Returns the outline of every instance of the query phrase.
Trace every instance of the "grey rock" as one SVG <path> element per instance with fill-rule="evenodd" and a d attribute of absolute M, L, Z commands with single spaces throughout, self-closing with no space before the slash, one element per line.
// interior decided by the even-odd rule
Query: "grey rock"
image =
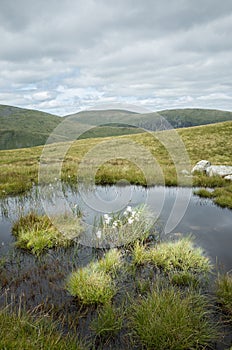
<path fill-rule="evenodd" d="M 206 174 L 211 177 L 212 176 L 218 176 L 225 177 L 229 175 L 232 175 L 232 166 L 218 165 L 212 165 L 206 168 Z"/>
<path fill-rule="evenodd" d="M 191 172 L 193 174 L 195 172 L 206 172 L 206 169 L 211 166 L 211 163 L 209 161 L 205 160 L 202 160 L 198 162 L 193 168 Z"/>

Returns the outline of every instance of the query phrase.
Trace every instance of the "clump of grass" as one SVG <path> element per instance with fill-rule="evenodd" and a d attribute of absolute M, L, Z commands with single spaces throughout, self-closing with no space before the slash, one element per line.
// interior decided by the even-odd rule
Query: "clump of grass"
<path fill-rule="evenodd" d="M 56 218 L 56 221 L 58 228 L 54 226 L 50 220 L 47 215 L 39 215 L 33 212 L 19 218 L 19 220 L 14 223 L 12 230 L 17 239 L 16 246 L 30 251 L 34 254 L 39 255 L 47 249 L 57 247 L 66 247 L 71 245 L 74 237 L 73 232 L 71 235 L 71 229 L 73 229 L 73 223 L 70 224 L 69 218 L 61 217 Z M 75 223 L 78 223 L 79 225 L 75 225 L 75 235 L 79 234 L 81 230 L 81 227 L 79 219 L 75 219 Z M 67 229 L 62 233 L 57 229 L 64 227 L 64 219 L 68 225 Z"/>
<path fill-rule="evenodd" d="M 87 347 L 83 344 L 77 338 L 59 333 L 56 328 L 56 324 L 47 319 L 41 317 L 36 320 L 27 314 L 23 314 L 9 313 L 5 310 L 0 310 L 0 349 L 20 349 L 29 350 L 33 349 L 68 350 L 87 350 Z"/>
<path fill-rule="evenodd" d="M 168 289 L 155 290 L 146 297 L 133 304 L 132 308 L 131 323 L 132 331 L 146 349 L 174 350 L 191 349 L 203 349 L 215 340 L 217 333 L 215 327 L 209 319 L 209 306 L 205 299 L 202 295 L 189 291 L 187 295 L 173 288 Z"/>
<path fill-rule="evenodd" d="M 124 246 L 136 241 L 138 239 L 145 239 L 150 233 L 151 228 L 153 221 L 152 216 L 146 207 L 147 206 L 142 206 L 133 208 L 130 206 L 128 206 L 123 213 L 116 214 L 112 213 L 111 215 L 105 214 L 98 224 L 95 225 L 94 230 L 94 236 L 96 236 L 96 242 L 98 246 L 105 246 L 106 244 L 111 246 Z"/>
<path fill-rule="evenodd" d="M 98 313 L 97 318 L 92 321 L 91 326 L 96 335 L 101 337 L 101 338 L 106 340 L 114 336 L 120 331 L 122 327 L 124 314 L 123 314 L 122 310 L 117 308 L 111 304 L 107 303 L 107 304 L 103 306 L 103 308 L 98 311 Z"/>
<path fill-rule="evenodd" d="M 149 261 L 149 256 L 148 251 L 146 246 L 141 243 L 142 242 L 136 241 L 138 242 L 135 242 L 132 252 L 133 263 L 136 265 L 142 265 Z"/>
<path fill-rule="evenodd" d="M 228 274 L 224 274 L 226 275 L 220 275 L 218 278 L 216 286 L 216 292 L 218 301 L 221 305 L 225 312 L 229 314 L 231 320 L 232 322 L 232 276 Z"/>
<path fill-rule="evenodd" d="M 106 253 L 104 257 L 94 264 L 95 264 L 95 269 L 106 273 L 110 273 L 114 275 L 119 270 L 122 265 L 121 252 L 117 249 L 111 249 Z"/>
<path fill-rule="evenodd" d="M 191 239 L 187 237 L 174 242 L 164 242 L 156 245 L 155 247 L 147 249 L 143 246 L 136 244 L 132 254 L 134 264 L 143 264 L 147 262 L 154 264 L 154 265 L 163 269 L 166 271 L 180 270 L 181 271 L 189 271 L 197 273 L 202 273 L 209 272 L 211 268 L 208 258 L 204 256 L 201 248 L 194 248 Z"/>
<path fill-rule="evenodd" d="M 112 280 L 111 276 L 102 271 L 94 270 L 91 264 L 90 265 L 79 269 L 71 274 L 68 279 L 67 284 L 67 289 L 71 295 L 77 297 L 84 304 L 104 304 L 110 301 L 116 293 L 116 289 Z"/>
<path fill-rule="evenodd" d="M 199 197 L 206 198 L 211 198 L 213 197 L 213 193 L 207 190 L 207 189 L 202 188 L 198 190 L 193 191 L 195 192 L 193 193 L 199 196 Z"/>

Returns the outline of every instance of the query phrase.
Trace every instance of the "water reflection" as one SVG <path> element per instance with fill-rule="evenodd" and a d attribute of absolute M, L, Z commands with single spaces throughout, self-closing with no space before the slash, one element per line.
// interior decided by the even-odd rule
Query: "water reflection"
<path fill-rule="evenodd" d="M 228 271 L 232 269 L 232 256 L 231 252 L 232 236 L 232 211 L 227 209 L 223 209 L 213 204 L 211 200 L 200 198 L 192 194 L 185 213 L 181 204 L 181 197 L 184 202 L 189 194 L 190 189 L 185 188 L 155 187 L 146 188 L 139 186 L 98 186 L 91 188 L 62 186 L 63 195 L 66 201 L 59 201 L 59 196 L 57 196 L 55 185 L 40 189 L 34 188 L 30 193 L 25 196 L 20 196 L 5 198 L 0 201 L 0 255 L 13 240 L 11 233 L 11 228 L 13 221 L 17 219 L 21 214 L 33 210 L 42 213 L 46 211 L 55 213 L 59 212 L 68 211 L 72 212 L 78 206 L 83 213 L 85 222 L 89 225 L 92 225 L 95 219 L 103 214 L 121 210 L 127 205 L 136 206 L 146 202 L 156 219 L 159 215 L 159 228 L 165 237 L 165 225 L 169 218 L 178 195 L 180 204 L 176 206 L 176 215 L 182 220 L 177 220 L 171 232 L 168 236 L 178 233 L 187 234 L 192 233 L 195 237 L 196 243 L 202 246 L 211 257 L 214 262 L 218 261 Z"/>

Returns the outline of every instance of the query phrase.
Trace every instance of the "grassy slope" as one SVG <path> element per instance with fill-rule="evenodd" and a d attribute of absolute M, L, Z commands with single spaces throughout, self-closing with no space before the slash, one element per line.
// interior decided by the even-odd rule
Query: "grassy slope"
<path fill-rule="evenodd" d="M 128 111 L 120 110 L 86 111 L 77 113 L 63 118 L 43 112 L 4 105 L 0 105 L 0 149 L 13 149 L 37 146 L 45 144 L 49 136 L 60 123 L 65 120 L 69 120 L 64 129 L 56 130 L 52 142 L 65 141 L 71 138 L 75 138 L 86 125 L 93 127 L 88 131 L 80 134 L 80 139 L 102 137 L 114 136 L 139 133 L 140 129 L 134 127 L 130 127 L 129 125 L 141 127 L 150 130 L 158 130 L 169 127 L 160 119 L 160 115 L 175 128 L 181 127 L 208 124 L 223 121 L 232 120 L 232 112 L 202 109 L 192 109 L 166 110 L 155 113 L 141 114 Z"/>
<path fill-rule="evenodd" d="M 34 110 L 25 109 L 21 108 L 4 105 L 0 105 L 0 149 L 11 149 L 25 147 L 30 147 L 44 144 L 47 138 L 51 132 L 60 122 L 61 118 L 57 116 L 42 112 Z"/>
<path fill-rule="evenodd" d="M 163 110 L 161 111 L 143 114 L 120 110 L 94 111 L 87 111 L 81 112 L 68 116 L 68 118 L 72 119 L 84 124 L 96 125 L 103 124 L 112 123 L 114 122 L 118 124 L 121 123 L 142 126 L 146 128 L 155 130 L 155 121 L 160 115 L 166 119 L 174 128 L 186 127 L 209 124 L 226 121 L 232 121 L 232 112 L 208 109 L 190 109 L 183 109 Z"/>
<path fill-rule="evenodd" d="M 126 179 L 132 183 L 146 185 L 146 181 L 140 169 L 144 164 L 149 169 L 149 160 L 139 148 L 135 146 L 135 150 L 130 153 L 127 143 L 132 141 L 142 145 L 151 152 L 157 161 L 165 175 L 165 180 L 167 185 L 177 185 L 175 167 L 170 156 L 164 147 L 152 133 L 140 134 L 125 136 L 102 138 L 95 138 L 75 141 L 69 149 L 63 163 L 62 176 L 64 180 L 72 181 L 76 182 L 76 168 L 88 151 L 92 152 L 83 169 L 81 176 L 86 179 L 89 173 L 89 170 L 96 166 L 99 167 L 95 177 L 96 183 L 115 183 L 121 179 Z M 231 146 L 232 122 L 227 122 L 210 125 L 177 130 L 184 143 L 192 164 L 193 165 L 201 159 L 207 159 L 214 164 L 231 164 Z M 43 147 L 36 147 L 24 149 L 5 151 L 0 151 L 0 195 L 23 192 L 32 186 L 32 183 L 37 182 L 38 172 L 38 165 Z M 203 186 L 219 187 L 226 192 L 227 201 L 232 208 L 231 197 L 231 184 L 220 178 L 209 178 L 205 176 L 195 175 L 193 181 L 194 185 Z M 54 144 L 49 146 L 52 155 L 57 156 L 62 145 L 62 144 Z M 158 184 L 163 182 L 157 174 L 157 178 L 152 182 Z M 97 150 L 97 145 L 104 146 L 104 152 Z M 163 131 L 165 137 L 168 137 L 169 131 Z M 134 160 L 135 155 L 138 166 L 133 164 Z M 105 163 L 105 157 L 112 158 Z M 226 194 L 225 192 L 217 194 L 221 196 Z M 119 150 L 122 155 L 118 158 Z M 99 160 L 102 165 L 98 166 Z M 124 156 L 126 160 L 122 159 Z"/>
<path fill-rule="evenodd" d="M 209 109 L 195 109 L 187 108 L 189 109 L 184 109 L 164 110 L 159 112 L 162 116 L 166 118 L 169 123 L 171 123 L 174 128 L 186 127 L 216 123 L 226 121 L 232 121 L 232 112 Z"/>
<path fill-rule="evenodd" d="M 0 105 L 0 149 L 13 149 L 38 146 L 45 144 L 49 136 L 53 131 L 64 119 L 60 117 L 46 113 L 38 111 L 9 106 Z M 94 128 L 83 134 L 79 138 L 103 137 L 139 133 L 138 129 L 127 127 L 124 125 L 120 128 L 116 126 L 105 126 Z M 69 122 L 64 130 L 60 129 L 56 131 L 52 142 L 65 141 L 75 136 L 75 133 L 82 129 L 82 116 L 86 116 L 86 112 L 78 113 L 78 117 L 74 116 L 71 117 Z M 84 118 L 85 122 L 84 124 L 92 125 L 93 120 L 91 118 L 92 112 L 88 112 L 88 118 Z M 115 110 L 113 114 L 118 113 L 122 118 L 133 113 L 130 112 L 117 112 Z M 109 122 L 111 119 L 111 111 L 106 111 L 106 113 L 103 113 Z M 99 117 L 101 113 L 98 112 L 94 113 L 94 117 Z"/>

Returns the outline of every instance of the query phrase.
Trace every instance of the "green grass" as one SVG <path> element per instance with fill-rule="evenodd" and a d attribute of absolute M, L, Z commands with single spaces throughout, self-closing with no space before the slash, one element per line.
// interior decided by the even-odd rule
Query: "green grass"
<path fill-rule="evenodd" d="M 199 196 L 199 197 L 206 198 L 212 198 L 213 196 L 213 195 L 212 191 L 208 191 L 207 189 L 202 188 L 198 190 L 193 191 L 195 192 L 193 193 Z"/>
<path fill-rule="evenodd" d="M 14 349 L 23 350 L 29 350 L 33 349 L 38 350 L 44 349 L 55 350 L 87 350 L 87 347 L 76 338 L 62 334 L 57 331 L 57 325 L 51 322 L 48 318 L 42 317 L 35 319 L 26 314 L 20 315 L 13 313 L 9 313 L 5 310 L 0 310 L 0 348 L 6 350 Z"/>
<path fill-rule="evenodd" d="M 101 271 L 105 273 L 109 273 L 113 275 L 115 275 L 120 268 L 122 267 L 122 256 L 121 252 L 117 249 L 112 249 L 108 251 L 103 258 L 98 261 L 93 263 L 93 268 L 99 271 Z"/>
<path fill-rule="evenodd" d="M 18 221 L 13 224 L 12 231 L 17 239 L 16 246 L 22 249 L 28 250 L 34 254 L 39 255 L 43 252 L 49 249 L 57 247 L 67 247 L 71 245 L 75 237 L 79 235 L 82 229 L 79 219 L 74 219 L 69 217 L 64 214 L 57 217 L 54 225 L 51 221 L 46 215 L 39 215 L 31 211 L 29 214 L 20 217 Z M 62 228 L 66 228 L 65 229 L 62 234 Z"/>
<path fill-rule="evenodd" d="M 91 322 L 91 329 L 95 332 L 96 336 L 98 336 L 105 340 L 115 336 L 122 328 L 123 323 L 124 313 L 120 308 L 117 308 L 111 304 L 106 304 L 99 310 L 98 311 L 97 317 Z"/>
<path fill-rule="evenodd" d="M 86 304 L 104 304 L 110 301 L 116 293 L 116 289 L 112 280 L 111 276 L 102 271 L 94 270 L 91 265 L 79 269 L 71 274 L 68 279 L 66 287 L 69 293 L 73 296 L 78 298 L 81 303 Z"/>
<path fill-rule="evenodd" d="M 217 299 L 220 304 L 225 311 L 229 316 L 231 321 L 232 321 L 232 277 L 230 274 L 227 274 L 223 275 L 219 275 L 216 285 L 216 289 Z"/>
<path fill-rule="evenodd" d="M 194 193 L 201 197 L 206 198 L 212 198 L 215 203 L 216 204 L 222 207 L 227 207 L 231 209 L 232 209 L 232 186 L 229 182 L 223 187 L 218 187 L 211 191 L 209 191 L 203 188 L 195 191 Z"/>
<path fill-rule="evenodd" d="M 111 300 L 116 293 L 116 288 L 112 277 L 116 277 L 116 274 L 122 266 L 122 259 L 121 252 L 117 249 L 111 249 L 99 260 L 90 262 L 86 267 L 80 268 L 78 270 L 71 273 L 67 281 L 66 286 L 67 289 L 71 295 L 77 297 L 84 304 L 105 304 L 111 301 Z"/>
<path fill-rule="evenodd" d="M 142 298 L 133 304 L 131 318 L 131 328 L 133 333 L 137 336 L 138 340 L 145 349 L 176 350 L 205 349 L 209 344 L 215 340 L 217 332 L 215 327 L 209 319 L 209 306 L 204 296 L 189 291 L 186 295 L 182 292 L 173 288 L 167 289 L 156 289 L 146 297 Z"/>
<path fill-rule="evenodd" d="M 183 238 L 179 240 L 174 242 L 165 242 L 158 244 L 153 248 L 149 248 L 137 242 L 132 253 L 133 263 L 138 265 L 141 264 L 150 263 L 167 271 L 173 271 L 178 270 L 187 272 L 200 273 L 205 273 L 210 271 L 211 267 L 208 257 L 204 256 L 201 248 L 195 248 L 190 238 Z"/>
<path fill-rule="evenodd" d="M 76 141 L 72 144 L 64 158 L 61 177 L 64 181 L 77 182 L 76 174 L 78 169 L 78 181 L 84 181 L 90 177 L 90 169 L 96 169 L 95 184 L 114 184 L 123 179 L 133 184 L 148 185 L 157 185 L 161 184 L 172 185 L 190 185 L 189 179 L 185 176 L 178 182 L 175 165 L 181 168 L 187 167 L 180 156 L 174 163 L 171 156 L 156 136 L 168 139 L 172 137 L 170 130 L 152 134 L 145 133 L 141 134 L 115 137 L 95 138 Z M 231 151 L 230 147 L 232 130 L 232 122 L 214 124 L 176 130 L 184 144 L 192 166 L 202 159 L 207 159 L 213 164 L 219 164 L 231 165 Z M 44 147 L 34 147 L 25 149 L 6 151 L 0 151 L 0 196 L 25 192 L 38 182 L 38 174 L 40 155 Z M 193 178 L 193 185 L 200 187 L 211 187 L 216 189 L 212 198 L 218 205 L 232 207 L 231 198 L 231 183 L 219 177 L 210 178 L 205 175 L 195 174 Z M 50 156 L 55 159 L 59 156 L 62 151 L 63 143 L 48 146 Z M 156 166 L 154 170 L 154 160 L 139 147 L 144 147 L 157 161 L 162 171 L 161 174 Z M 52 168 L 47 181 L 54 182 Z M 79 167 L 85 156 L 85 162 Z M 143 174 L 143 169 L 147 170 Z"/>

